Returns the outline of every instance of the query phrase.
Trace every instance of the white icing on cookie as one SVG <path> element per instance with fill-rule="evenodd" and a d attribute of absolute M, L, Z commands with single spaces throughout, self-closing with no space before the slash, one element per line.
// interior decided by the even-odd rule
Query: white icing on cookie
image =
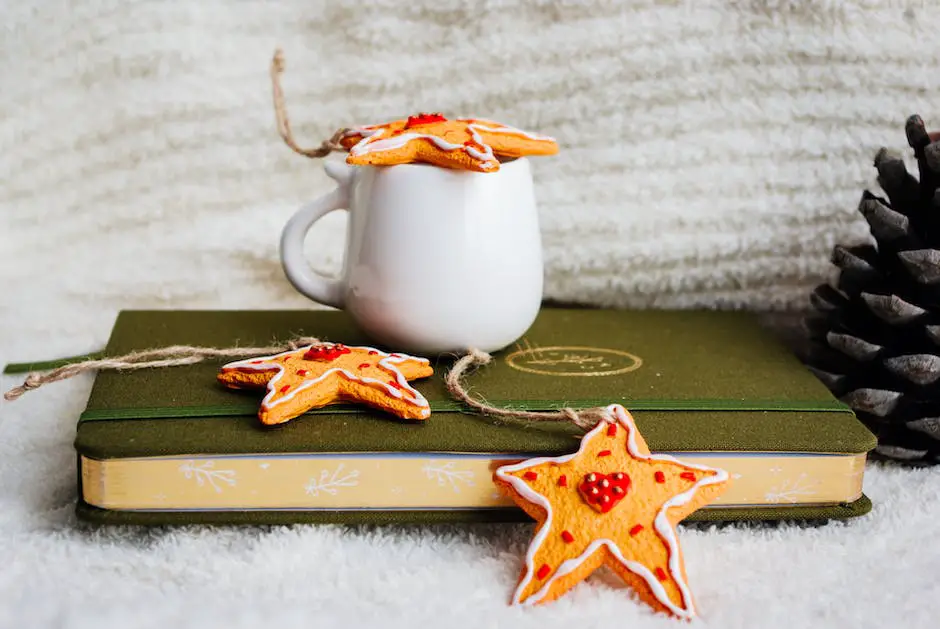
<path fill-rule="evenodd" d="M 492 133 L 515 135 L 519 135 L 532 140 L 552 142 L 557 141 L 553 137 L 536 134 L 488 120 L 475 118 L 477 119 L 460 119 L 457 121 L 465 122 L 470 120 L 474 121 L 471 126 L 477 130 Z M 486 125 L 496 125 L 494 126 L 484 126 Z"/>
<path fill-rule="evenodd" d="M 454 144 L 434 135 L 411 131 L 394 136 L 385 137 L 389 128 L 363 127 L 345 132 L 343 137 L 362 136 L 363 139 L 350 149 L 350 155 L 356 157 L 368 154 L 395 150 L 404 146 L 409 142 L 416 139 L 425 139 L 432 142 L 443 151 L 463 150 L 467 155 L 479 162 L 481 167 L 487 170 L 498 170 L 499 164 L 491 146 L 485 143 L 479 133 L 480 131 L 497 134 L 516 135 L 538 141 L 554 142 L 554 138 L 542 136 L 490 121 L 478 119 L 458 119 L 457 122 L 469 122 L 467 128 L 471 135 L 472 143 L 464 144 Z"/>
<path fill-rule="evenodd" d="M 470 125 L 472 141 L 481 148 L 478 148 L 468 145 L 450 143 L 435 135 L 412 132 L 407 132 L 396 136 L 384 137 L 387 130 L 382 130 L 371 133 L 350 149 L 350 155 L 357 156 L 395 150 L 404 146 L 409 142 L 416 139 L 425 139 L 430 141 L 443 151 L 449 151 L 462 150 L 472 158 L 480 162 L 481 167 L 488 169 L 498 169 L 498 162 L 491 148 L 483 142 L 479 135 L 473 129 Z"/>
<path fill-rule="evenodd" d="M 397 353 L 389 354 L 370 347 L 349 347 L 350 350 L 361 350 L 385 357 L 377 363 L 396 379 L 398 387 L 376 379 L 354 374 L 345 368 L 331 368 L 313 380 L 307 380 L 288 393 L 274 400 L 278 393 L 277 383 L 285 372 L 284 364 L 273 360 L 294 354 L 302 355 L 311 349 L 312 345 L 272 355 L 233 362 L 223 366 L 221 371 L 232 370 L 244 370 L 267 371 L 277 368 L 277 372 L 267 384 L 268 392 L 261 402 L 261 408 L 269 410 L 292 399 L 301 392 L 323 381 L 334 373 L 341 375 L 349 380 L 380 388 L 393 397 L 399 399 L 420 409 L 421 417 L 428 417 L 430 413 L 429 403 L 420 392 L 413 388 L 403 374 L 395 365 L 409 360 L 430 364 L 427 359 Z M 411 400 L 404 396 L 405 391 L 411 394 Z"/>
<path fill-rule="evenodd" d="M 627 448 L 631 455 L 640 460 L 656 460 L 670 462 L 692 469 L 713 473 L 700 479 L 688 490 L 671 498 L 664 503 L 654 519 L 654 528 L 666 542 L 669 554 L 668 569 L 682 596 L 684 607 L 680 607 L 671 601 L 661 583 L 646 566 L 626 559 L 614 541 L 609 539 L 594 540 L 579 557 L 564 561 L 539 590 L 525 600 L 525 605 L 533 605 L 545 597 L 556 579 L 575 570 L 589 557 L 603 545 L 630 571 L 644 579 L 657 599 L 679 618 L 692 618 L 696 614 L 690 589 L 683 576 L 679 562 L 680 552 L 679 543 L 667 515 L 668 509 L 688 503 L 700 487 L 727 481 L 729 475 L 723 470 L 685 462 L 663 454 L 640 454 L 636 440 L 636 428 L 632 418 L 623 406 L 613 403 L 605 409 L 627 430 Z M 513 595 L 513 604 L 519 604 L 523 593 L 536 573 L 534 562 L 536 553 L 550 532 L 553 516 L 551 504 L 546 497 L 532 489 L 524 479 L 511 473 L 547 463 L 567 463 L 583 453 L 591 439 L 601 430 L 606 430 L 606 423 L 602 422 L 583 437 L 578 452 L 560 457 L 542 457 L 499 468 L 496 472 L 497 478 L 510 484 L 513 489 L 527 500 L 542 507 L 546 513 L 546 518 L 530 545 L 526 555 L 526 573 Z"/>
<path fill-rule="evenodd" d="M 357 136 L 364 138 L 373 135 L 380 127 L 376 125 L 371 125 L 348 129 L 342 134 L 342 138 Z"/>

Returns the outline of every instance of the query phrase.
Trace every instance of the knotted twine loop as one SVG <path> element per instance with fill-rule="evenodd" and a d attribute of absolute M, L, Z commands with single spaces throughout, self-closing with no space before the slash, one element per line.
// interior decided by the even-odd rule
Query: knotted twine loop
<path fill-rule="evenodd" d="M 508 409 L 495 407 L 472 397 L 462 382 L 463 378 L 471 371 L 493 361 L 490 354 L 471 348 L 466 355 L 457 360 L 452 368 L 445 376 L 445 385 L 454 398 L 485 415 L 511 419 L 531 421 L 569 421 L 588 431 L 599 423 L 614 420 L 606 408 L 599 407 L 577 410 L 567 407 L 554 411 L 531 411 Z"/>
<path fill-rule="evenodd" d="M 278 131 L 285 143 L 293 150 L 301 155 L 312 158 L 320 158 L 325 157 L 333 151 L 340 151 L 345 150 L 339 142 L 348 130 L 347 128 L 342 128 L 336 131 L 330 139 L 323 141 L 319 147 L 307 149 L 302 148 L 295 142 L 286 110 L 284 95 L 280 82 L 280 75 L 284 72 L 285 64 L 283 53 L 281 49 L 277 49 L 272 60 L 270 70 L 272 84 L 273 98 Z"/>
<path fill-rule="evenodd" d="M 43 385 L 67 379 L 88 371 L 99 370 L 110 370 L 125 371 L 154 368 L 180 366 L 194 364 L 213 358 L 235 358 L 271 354 L 303 347 L 321 344 L 319 339 L 312 337 L 297 337 L 280 346 L 220 348 L 178 345 L 162 348 L 137 351 L 116 357 L 90 360 L 64 365 L 45 373 L 34 372 L 27 375 L 22 385 L 12 388 L 4 394 L 4 399 L 8 401 L 16 400 L 28 391 L 37 389 Z"/>

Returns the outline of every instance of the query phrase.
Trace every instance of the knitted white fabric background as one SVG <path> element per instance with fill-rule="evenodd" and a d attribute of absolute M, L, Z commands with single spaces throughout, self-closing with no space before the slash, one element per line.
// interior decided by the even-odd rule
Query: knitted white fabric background
<path fill-rule="evenodd" d="M 903 123 L 912 112 L 939 126 L 940 8 L 929 0 L 586 1 L 452 0 L 293 2 L 140 2 L 51 0 L 0 4 L 0 362 L 58 357 L 100 348 L 121 308 L 295 308 L 309 305 L 286 282 L 277 259 L 278 232 L 295 208 L 332 188 L 319 163 L 291 153 L 275 134 L 267 65 L 276 46 L 283 47 L 288 63 L 284 83 L 295 131 L 303 143 L 316 144 L 340 126 L 378 122 L 423 110 L 487 117 L 559 138 L 561 154 L 534 160 L 546 258 L 547 297 L 618 306 L 782 308 L 804 306 L 809 289 L 829 276 L 832 245 L 865 238 L 868 229 L 854 209 L 864 187 L 874 185 L 873 155 L 881 145 L 905 151 Z M 596 578 L 551 607 L 528 612 L 507 608 L 528 527 L 213 529 L 87 531 L 74 525 L 71 437 L 91 383 L 83 376 L 0 406 L 0 626 L 334 626 L 336 621 L 479 626 L 675 626 L 651 616 L 608 578 Z M 728 529 L 684 534 L 690 578 L 710 627 L 880 626 L 903 617 L 905 624 L 927 626 L 938 617 L 940 549 L 919 536 L 939 522 L 938 474 L 871 467 L 866 489 L 877 504 L 872 516 L 819 529 Z M 307 239 L 311 262 L 326 273 L 339 268 L 344 218 L 333 214 Z"/>

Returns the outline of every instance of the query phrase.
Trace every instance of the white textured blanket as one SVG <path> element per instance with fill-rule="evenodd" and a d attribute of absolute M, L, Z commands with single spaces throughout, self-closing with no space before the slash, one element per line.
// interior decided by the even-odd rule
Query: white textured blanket
<path fill-rule="evenodd" d="M 912 112 L 939 126 L 940 8 L 924 0 L 597 1 L 451 0 L 308 2 L 67 2 L 51 0 L 0 4 L 0 363 L 79 353 L 101 347 L 120 308 L 249 308 L 304 307 L 279 270 L 278 233 L 294 208 L 331 188 L 318 163 L 292 154 L 275 135 L 267 71 L 273 49 L 282 45 L 289 63 L 284 82 L 296 133 L 313 145 L 342 125 L 376 122 L 421 110 L 485 116 L 559 138 L 560 155 L 535 161 L 550 297 L 614 305 L 789 307 L 803 305 L 810 288 L 829 274 L 828 253 L 834 243 L 862 239 L 868 231 L 854 209 L 863 187 L 873 183 L 872 155 L 882 145 L 904 150 L 903 121 Z M 203 627 L 418 626 L 676 626 L 650 615 L 608 576 L 595 578 L 552 606 L 530 611 L 507 608 L 528 527 L 87 530 L 73 520 L 74 471 L 70 440 L 91 381 L 83 376 L 0 407 L 0 627 Z M 866 490 L 877 504 L 871 517 L 817 529 L 732 527 L 684 534 L 690 579 L 708 626 L 727 627 L 935 625 L 940 603 L 940 552 L 933 532 L 940 521 L 940 472 L 870 468 Z M 307 241 L 311 260 L 324 272 L 338 268 L 343 218 L 332 215 Z"/>

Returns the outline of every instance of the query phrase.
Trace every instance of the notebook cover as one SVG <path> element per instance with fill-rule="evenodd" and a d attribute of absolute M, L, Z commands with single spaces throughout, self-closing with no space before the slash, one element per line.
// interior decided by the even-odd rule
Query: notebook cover
<path fill-rule="evenodd" d="M 496 354 L 493 363 L 470 376 L 469 387 L 494 405 L 539 410 L 620 403 L 630 409 L 651 448 L 657 451 L 741 451 L 865 453 L 875 446 L 875 437 L 749 313 L 703 311 L 633 311 L 545 308 L 520 343 Z M 582 431 L 565 422 L 518 424 L 462 412 L 443 387 L 443 377 L 454 357 L 434 357 L 435 376 L 414 383 L 432 405 L 432 419 L 422 423 L 403 422 L 361 407 L 334 406 L 316 410 L 276 429 L 261 429 L 256 416 L 259 392 L 233 392 L 215 382 L 220 361 L 164 369 L 99 373 L 77 430 L 75 446 L 80 454 L 99 459 L 177 454 L 295 452 L 438 451 L 558 454 L 573 450 Z M 176 344 L 229 347 L 278 344 L 298 334 L 349 344 L 372 344 L 340 311 L 302 310 L 296 311 L 126 311 L 119 314 L 105 355 Z"/>

